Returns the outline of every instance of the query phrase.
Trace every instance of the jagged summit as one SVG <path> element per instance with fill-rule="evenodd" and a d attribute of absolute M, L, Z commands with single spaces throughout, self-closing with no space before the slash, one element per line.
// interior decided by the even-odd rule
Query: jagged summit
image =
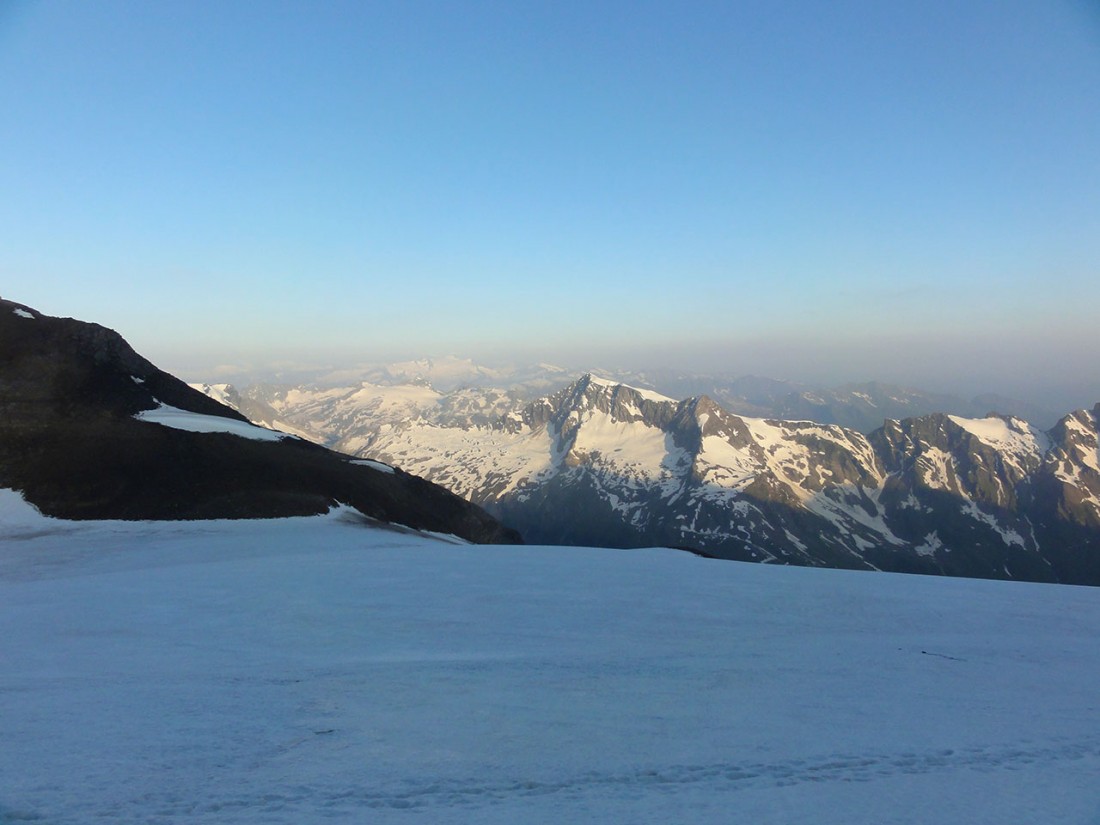
<path fill-rule="evenodd" d="M 0 488 L 15 489 L 46 515 L 67 518 L 174 519 L 267 517 L 322 513 L 341 502 L 376 520 L 458 535 L 475 541 L 516 540 L 517 536 L 460 497 L 401 471 L 362 463 L 306 441 L 252 425 L 244 416 L 162 371 L 134 351 L 117 332 L 92 323 L 48 316 L 21 304 L 0 299 Z"/>
<path fill-rule="evenodd" d="M 609 415 L 616 421 L 631 421 L 662 414 L 667 417 L 678 402 L 652 391 L 637 388 L 587 372 L 571 384 L 549 397 L 535 402 L 527 408 L 533 419 L 541 418 L 536 410 L 551 411 L 554 416 L 560 417 L 572 414 L 580 415 L 586 411 L 600 411 Z"/>
<path fill-rule="evenodd" d="M 239 413 L 193 391 L 183 382 L 160 370 L 140 355 L 116 332 L 97 324 L 47 316 L 22 304 L 0 299 L 0 350 L 5 354 L 0 379 L 3 392 L 0 401 L 6 415 L 12 422 L 30 419 L 45 411 L 72 415 L 94 406 L 98 411 L 127 416 L 165 404 L 195 413 L 248 421 Z"/>

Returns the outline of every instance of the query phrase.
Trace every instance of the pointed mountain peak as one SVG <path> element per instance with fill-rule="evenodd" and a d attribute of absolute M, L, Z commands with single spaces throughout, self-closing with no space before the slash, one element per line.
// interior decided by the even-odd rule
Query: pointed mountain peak
<path fill-rule="evenodd" d="M 591 373 L 586 373 L 572 383 L 553 394 L 531 404 L 525 413 L 526 418 L 533 426 L 552 420 L 563 421 L 596 411 L 609 415 L 613 420 L 622 422 L 643 421 L 652 426 L 659 426 L 670 419 L 679 405 L 676 401 L 653 391 L 634 387 Z"/>
<path fill-rule="evenodd" d="M 729 413 L 716 401 L 708 395 L 704 394 L 689 400 L 695 415 L 716 413 L 727 414 Z"/>
<path fill-rule="evenodd" d="M 192 389 L 176 378 L 160 370 L 134 350 L 118 332 L 97 324 L 47 315 L 24 305 L 0 300 L 0 350 L 6 357 L 0 378 L 9 397 L 23 404 L 32 399 L 53 413 L 74 416 L 85 415 L 90 408 L 116 415 L 129 415 L 156 408 L 163 404 L 193 413 L 245 420 L 242 416 Z M 19 406 L 19 415 L 33 415 L 32 408 Z"/>

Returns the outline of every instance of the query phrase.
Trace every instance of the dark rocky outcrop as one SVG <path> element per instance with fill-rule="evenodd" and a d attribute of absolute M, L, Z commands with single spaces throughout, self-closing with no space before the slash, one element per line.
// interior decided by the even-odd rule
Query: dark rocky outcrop
<path fill-rule="evenodd" d="M 192 432 L 141 420 L 134 416 L 162 405 L 251 427 L 243 416 L 162 371 L 134 351 L 118 333 L 92 323 L 47 316 L 21 304 L 0 299 L 0 487 L 18 490 L 46 515 L 70 519 L 186 519 L 276 517 L 319 514 L 342 502 L 370 518 L 414 528 L 452 534 L 477 542 L 516 542 L 520 538 L 478 507 L 429 482 L 397 470 L 389 473 L 301 439 L 256 440 L 225 432 Z"/>

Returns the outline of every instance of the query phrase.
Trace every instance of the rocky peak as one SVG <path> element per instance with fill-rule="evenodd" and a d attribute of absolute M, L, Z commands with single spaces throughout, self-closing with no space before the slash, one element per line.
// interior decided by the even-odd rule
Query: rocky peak
<path fill-rule="evenodd" d="M 1100 403 L 1092 410 L 1078 410 L 1062 418 L 1050 433 L 1052 444 L 1043 467 L 1044 474 L 1053 482 L 1061 501 L 1060 508 L 1066 516 L 1079 523 L 1100 526 Z"/>
<path fill-rule="evenodd" d="M 165 404 L 191 412 L 245 421 L 244 416 L 193 390 L 181 381 L 159 369 L 137 353 L 117 332 L 97 324 L 48 316 L 11 301 L 0 301 L 0 352 L 4 353 L 0 381 L 0 402 L 8 414 L 16 417 L 36 414 L 81 415 L 92 407 L 99 413 L 127 416 Z"/>
<path fill-rule="evenodd" d="M 377 521 L 462 536 L 475 541 L 514 541 L 519 538 L 472 504 L 413 475 L 360 464 L 320 446 L 251 425 L 243 416 L 163 371 L 136 353 L 118 333 L 96 324 L 47 316 L 16 303 L 0 300 L 0 488 L 14 489 L 46 515 L 72 519 L 186 519 L 275 517 L 323 513 L 340 502 Z M 167 419 L 142 420 L 137 414 L 165 405 L 176 408 Z"/>
<path fill-rule="evenodd" d="M 641 422 L 657 428 L 666 427 L 675 414 L 678 403 L 654 392 L 629 386 L 586 373 L 574 382 L 550 396 L 531 403 L 520 416 L 528 426 L 535 427 L 545 424 L 567 437 L 583 422 L 596 413 L 601 413 L 618 423 Z"/>
<path fill-rule="evenodd" d="M 1100 431 L 1100 403 L 1090 410 L 1081 409 L 1067 415 L 1057 423 L 1050 433 L 1053 446 L 1066 451 L 1085 451 L 1096 448 L 1098 431 Z"/>
<path fill-rule="evenodd" d="M 1018 418 L 993 414 L 981 419 L 967 419 L 945 414 L 936 414 L 900 421 L 889 421 L 870 437 L 889 472 L 904 475 L 914 486 L 914 491 L 940 491 L 995 508 L 1015 509 L 1021 491 L 1020 486 L 1042 463 L 1049 444 L 1049 437 Z"/>

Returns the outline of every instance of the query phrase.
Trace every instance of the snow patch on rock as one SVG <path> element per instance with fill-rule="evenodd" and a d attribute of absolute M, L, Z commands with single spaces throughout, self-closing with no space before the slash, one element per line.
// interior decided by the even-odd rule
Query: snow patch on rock
<path fill-rule="evenodd" d="M 157 424 L 175 429 L 201 433 L 226 433 L 245 438 L 261 441 L 278 441 L 292 436 L 284 433 L 257 426 L 250 423 L 222 417 L 201 414 L 183 410 L 162 403 L 158 408 L 137 413 L 134 417 L 139 420 Z"/>

